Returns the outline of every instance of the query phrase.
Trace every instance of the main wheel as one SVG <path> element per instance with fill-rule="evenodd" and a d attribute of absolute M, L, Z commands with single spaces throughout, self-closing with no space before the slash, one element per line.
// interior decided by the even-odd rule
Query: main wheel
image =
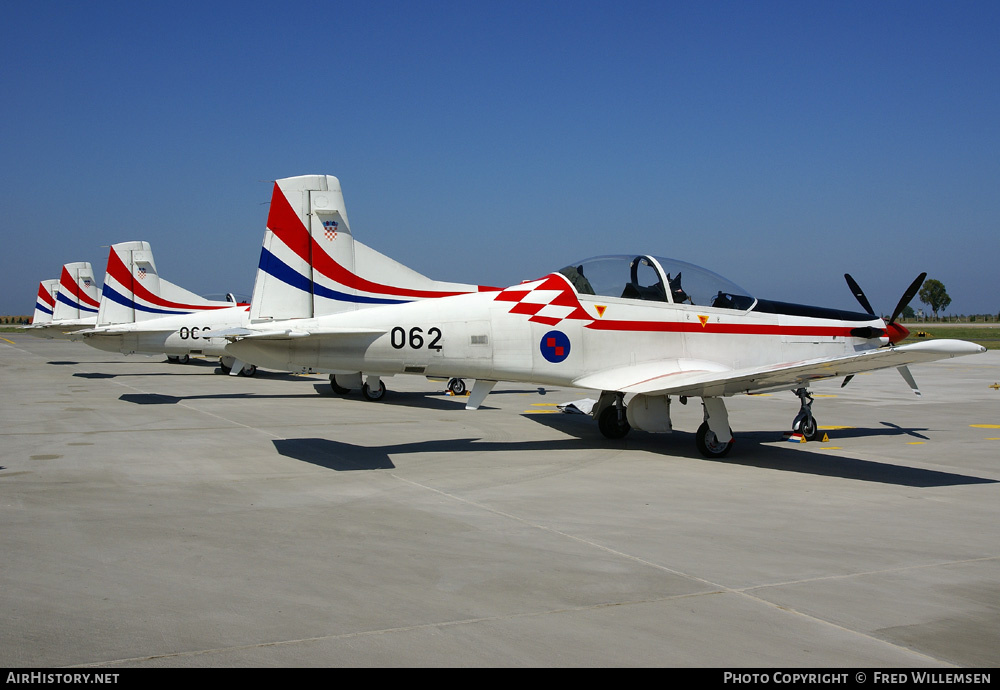
<path fill-rule="evenodd" d="M 708 458 L 721 458 L 726 456 L 729 452 L 733 444 L 733 438 L 725 443 L 719 441 L 717 436 L 709 427 L 708 422 L 703 422 L 699 428 L 696 435 L 696 444 L 699 451 L 702 455 Z"/>
<path fill-rule="evenodd" d="M 620 420 L 618 410 L 616 405 L 609 405 L 598 415 L 598 425 L 601 432 L 606 438 L 613 439 L 620 439 L 627 435 L 631 428 L 623 412 Z"/>
<path fill-rule="evenodd" d="M 246 364 L 240 371 L 239 375 L 247 377 L 251 377 L 255 375 L 257 370 L 256 365 Z"/>
<path fill-rule="evenodd" d="M 464 380 L 460 378 L 453 378 L 448 381 L 447 388 L 456 396 L 464 395 L 467 389 Z"/>
<path fill-rule="evenodd" d="M 379 401 L 385 396 L 386 390 L 384 382 L 380 381 L 378 389 L 372 390 L 367 382 L 364 383 L 362 387 L 362 393 L 365 398 L 370 401 Z"/>
<path fill-rule="evenodd" d="M 337 383 L 336 378 L 336 374 L 330 374 L 329 378 L 332 390 L 336 393 L 340 395 L 345 395 L 350 393 L 351 389 L 341 386 Z"/>

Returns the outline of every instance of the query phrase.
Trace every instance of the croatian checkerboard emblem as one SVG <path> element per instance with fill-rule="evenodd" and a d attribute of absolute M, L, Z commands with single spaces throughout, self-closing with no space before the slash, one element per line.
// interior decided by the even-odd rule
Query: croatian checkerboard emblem
<path fill-rule="evenodd" d="M 540 349 L 541 353 L 546 360 L 553 363 L 559 363 L 565 360 L 569 356 L 570 350 L 570 341 L 567 335 L 557 330 L 553 330 L 546 333 L 542 338 L 540 342 Z"/>
<path fill-rule="evenodd" d="M 332 240 L 336 238 L 337 231 L 338 225 L 337 221 L 327 220 L 323 222 L 325 236 L 327 240 Z"/>

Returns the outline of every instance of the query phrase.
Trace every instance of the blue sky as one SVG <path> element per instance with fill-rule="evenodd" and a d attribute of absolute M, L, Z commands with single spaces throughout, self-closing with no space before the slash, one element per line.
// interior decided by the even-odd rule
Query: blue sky
<path fill-rule="evenodd" d="M 533 278 L 587 256 L 639 252 L 674 257 L 713 269 L 759 297 L 856 309 L 842 273 L 852 273 L 877 309 L 888 313 L 919 271 L 944 282 L 953 301 L 947 313 L 1000 312 L 1000 2 L 640 2 L 620 1 L 452 2 L 73 2 L 1 0 L 0 10 L 0 225 L 6 246 L 0 257 L 0 314 L 31 313 L 39 279 L 57 277 L 63 262 L 90 261 L 102 275 L 110 243 L 149 240 L 162 276 L 197 293 L 251 292 L 273 179 L 302 174 L 333 174 L 341 179 L 354 236 L 370 246 L 436 279 L 499 285 Z"/>

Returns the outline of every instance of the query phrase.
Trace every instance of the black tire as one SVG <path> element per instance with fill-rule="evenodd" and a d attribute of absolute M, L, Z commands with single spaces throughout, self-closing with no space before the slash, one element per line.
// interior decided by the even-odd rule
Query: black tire
<path fill-rule="evenodd" d="M 219 366 L 223 374 L 228 375 L 231 371 L 231 367 L 225 364 L 223 360 L 220 357 Z"/>
<path fill-rule="evenodd" d="M 337 383 L 335 374 L 331 374 L 329 377 L 331 386 L 333 392 L 339 395 L 346 395 L 350 393 L 351 389 L 341 386 Z"/>
<path fill-rule="evenodd" d="M 367 382 L 364 383 L 362 387 L 362 393 L 365 398 L 370 401 L 378 401 L 384 398 L 386 391 L 385 383 L 381 381 L 379 383 L 379 388 L 373 391 Z"/>
<path fill-rule="evenodd" d="M 618 410 L 615 405 L 609 405 L 598 415 L 598 425 L 601 432 L 607 439 L 620 439 L 626 436 L 631 428 L 624 414 L 619 420 Z"/>
<path fill-rule="evenodd" d="M 463 379 L 459 378 L 452 378 L 448 383 L 447 388 L 456 396 L 464 395 L 467 389 L 466 385 Z"/>
<path fill-rule="evenodd" d="M 735 440 L 731 439 L 728 443 L 723 443 L 719 442 L 714 432 L 712 432 L 707 423 L 703 422 L 699 428 L 696 435 L 696 444 L 699 451 L 704 457 L 711 458 L 723 458 L 729 453 Z"/>
<path fill-rule="evenodd" d="M 818 423 L 814 417 L 811 416 L 802 422 L 800 430 L 799 430 L 803 437 L 807 441 L 816 441 L 819 437 Z"/>
<path fill-rule="evenodd" d="M 240 372 L 239 375 L 247 377 L 253 377 L 256 373 L 257 369 L 256 365 L 248 364 L 243 367 Z"/>

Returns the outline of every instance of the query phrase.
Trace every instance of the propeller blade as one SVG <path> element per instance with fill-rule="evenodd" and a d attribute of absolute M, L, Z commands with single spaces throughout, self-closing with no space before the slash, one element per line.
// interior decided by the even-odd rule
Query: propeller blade
<path fill-rule="evenodd" d="M 871 306 L 868 300 L 858 284 L 850 275 L 845 273 L 844 276 L 852 293 L 856 298 L 867 313 L 874 316 L 875 312 Z"/>
<path fill-rule="evenodd" d="M 915 296 L 927 275 L 925 271 L 919 275 L 906 291 L 898 304 L 891 317 L 887 323 L 890 324 L 894 323 L 903 310 Z"/>

